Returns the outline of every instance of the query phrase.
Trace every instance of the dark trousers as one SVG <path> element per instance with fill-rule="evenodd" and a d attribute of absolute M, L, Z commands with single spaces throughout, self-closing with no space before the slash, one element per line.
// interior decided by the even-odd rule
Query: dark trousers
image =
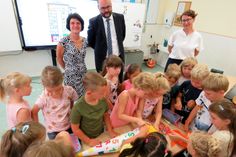
<path fill-rule="evenodd" d="M 176 59 L 168 58 L 164 71 L 165 73 L 169 64 L 174 64 L 175 62 L 178 66 L 183 60 L 179 59 Z"/>
<path fill-rule="evenodd" d="M 61 132 L 49 132 L 51 133 L 47 133 L 48 137 L 50 140 L 55 139 L 56 135 Z M 66 131 L 71 134 L 72 133 L 73 133 L 71 128 L 67 129 Z"/>

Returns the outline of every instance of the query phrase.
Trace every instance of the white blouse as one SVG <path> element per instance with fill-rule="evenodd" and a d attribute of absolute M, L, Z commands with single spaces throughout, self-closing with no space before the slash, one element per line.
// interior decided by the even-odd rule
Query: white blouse
<path fill-rule="evenodd" d="M 169 46 L 173 46 L 173 47 L 169 56 L 169 58 L 176 59 L 182 59 L 182 60 L 188 57 L 194 57 L 194 51 L 196 48 L 199 52 L 203 50 L 203 40 L 201 34 L 195 31 L 190 34 L 186 35 L 186 34 L 182 29 L 173 33 L 170 37 L 168 43 Z"/>

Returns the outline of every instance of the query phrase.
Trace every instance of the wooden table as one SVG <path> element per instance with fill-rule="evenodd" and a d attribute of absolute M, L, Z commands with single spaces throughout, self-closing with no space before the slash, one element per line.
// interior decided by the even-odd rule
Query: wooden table
<path fill-rule="evenodd" d="M 172 153 L 172 155 L 179 154 L 177 153 L 181 152 L 184 148 L 178 145 L 177 144 L 172 147 L 170 145 L 171 141 L 169 137 L 167 135 L 166 137 L 168 141 L 168 148 Z M 119 127 L 120 128 L 115 128 L 115 131 L 119 133 L 120 134 L 125 133 L 134 129 L 129 125 L 125 125 L 127 126 Z M 178 128 L 169 122 L 165 120 L 162 120 L 162 122 L 165 126 L 166 125 L 170 126 L 171 129 L 175 129 L 178 130 L 183 133 L 186 134 L 184 131 Z M 110 137 L 106 131 L 105 132 L 101 134 L 101 135 L 97 138 L 103 142 L 109 139 L 110 139 Z M 111 154 L 98 155 L 95 157 L 117 157 L 119 153 L 109 153 Z M 82 146 L 82 150 L 87 150 L 85 149 L 91 148 L 89 146 L 83 143 Z M 180 126 L 181 127 L 182 127 L 181 123 Z"/>

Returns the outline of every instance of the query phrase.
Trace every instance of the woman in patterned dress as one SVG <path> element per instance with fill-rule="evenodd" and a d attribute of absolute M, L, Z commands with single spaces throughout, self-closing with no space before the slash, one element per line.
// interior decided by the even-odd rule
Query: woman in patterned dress
<path fill-rule="evenodd" d="M 87 69 L 85 63 L 86 48 L 87 44 L 85 38 L 80 36 L 80 32 L 84 29 L 84 22 L 82 18 L 79 14 L 75 13 L 71 14 L 67 17 L 66 25 L 66 28 L 70 31 L 71 31 L 69 35 L 61 39 L 57 46 L 57 60 L 61 67 L 65 70 L 64 75 L 64 84 L 67 85 L 72 86 L 76 91 L 79 97 L 80 97 L 85 94 L 84 93 L 84 89 L 82 81 L 84 75 L 87 71 Z"/>

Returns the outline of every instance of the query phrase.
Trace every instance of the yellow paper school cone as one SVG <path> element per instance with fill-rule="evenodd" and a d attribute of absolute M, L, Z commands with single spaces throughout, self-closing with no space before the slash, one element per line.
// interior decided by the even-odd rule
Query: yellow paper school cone
<path fill-rule="evenodd" d="M 95 146 L 88 149 L 78 154 L 77 156 L 86 156 L 99 155 L 103 154 L 116 152 L 119 151 L 119 150 L 121 146 L 123 141 L 139 133 L 139 128 L 137 128 L 133 130 L 118 136 L 114 138 L 108 140 Z"/>

